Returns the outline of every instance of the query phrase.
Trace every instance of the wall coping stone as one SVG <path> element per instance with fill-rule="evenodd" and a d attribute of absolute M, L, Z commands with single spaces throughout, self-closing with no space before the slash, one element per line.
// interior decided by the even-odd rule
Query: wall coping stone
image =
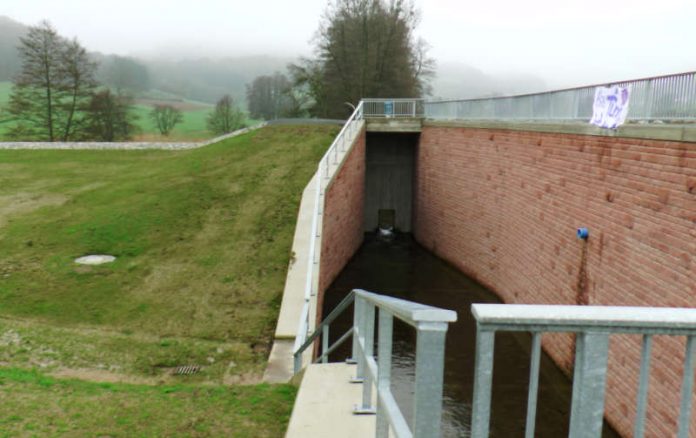
<path fill-rule="evenodd" d="M 441 120 L 427 119 L 422 123 L 426 126 L 474 128 L 538 132 L 572 134 L 596 136 L 661 140 L 687 142 L 696 142 L 696 124 L 648 123 L 630 123 L 615 129 L 599 128 L 584 122 L 570 122 L 509 121 L 497 120 Z"/>

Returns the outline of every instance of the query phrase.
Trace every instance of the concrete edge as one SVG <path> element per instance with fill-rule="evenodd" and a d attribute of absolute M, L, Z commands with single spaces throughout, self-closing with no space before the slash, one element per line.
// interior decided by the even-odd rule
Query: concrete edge
<path fill-rule="evenodd" d="M 312 222 L 315 204 L 316 184 L 320 184 L 322 177 L 315 173 L 303 191 L 298 213 L 292 249 L 294 258 L 289 265 L 281 305 L 275 330 L 273 344 L 264 376 L 264 381 L 271 383 L 287 382 L 294 376 L 293 349 L 304 300 L 304 296 L 312 227 Z M 365 121 L 361 120 L 356 136 L 352 138 L 347 149 L 339 154 L 340 158 L 336 164 L 329 167 L 329 179 L 324 190 L 328 190 L 336 175 L 342 167 L 346 158 L 355 146 L 357 137 L 365 132 Z M 317 295 L 310 297 L 310 332 L 314 330 L 317 312 Z M 303 355 L 303 364 L 311 363 L 313 351 L 308 348 Z M 314 269 L 312 282 L 314 286 L 318 285 L 320 265 Z M 315 239 L 315 251 L 321 251 L 321 235 Z M 317 226 L 321 229 L 322 223 L 320 218 Z"/>
<path fill-rule="evenodd" d="M 615 129 L 609 129 L 599 128 L 584 122 L 555 122 L 551 123 L 530 121 L 457 120 L 445 120 L 425 119 L 422 126 L 492 129 L 521 131 L 570 134 L 595 136 L 660 140 L 686 142 L 696 142 L 696 124 L 642 124 L 630 123 Z"/>

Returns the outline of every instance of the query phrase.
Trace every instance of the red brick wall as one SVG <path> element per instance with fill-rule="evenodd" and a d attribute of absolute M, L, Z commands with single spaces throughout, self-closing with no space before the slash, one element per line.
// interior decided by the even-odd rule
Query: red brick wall
<path fill-rule="evenodd" d="M 693 307 L 696 303 L 696 144 L 664 141 L 497 130 L 427 126 L 423 130 L 417 156 L 415 236 L 420 243 L 495 291 L 505 302 Z M 683 338 L 658 338 L 654 342 L 648 413 L 647 437 L 675 436 L 684 345 Z M 634 336 L 612 337 L 606 403 L 609 420 L 623 435 L 632 435 L 639 366 L 640 340 Z M 571 370 L 573 342 L 568 335 L 545 335 L 544 347 L 565 370 Z M 576 227 L 588 227 L 591 235 L 587 242 L 576 239 Z M 691 434 L 696 434 L 696 422 L 692 422 Z"/>
<path fill-rule="evenodd" d="M 319 284 L 318 309 L 322 309 L 324 292 L 331 284 L 363 242 L 363 216 L 365 189 L 365 152 L 366 136 L 363 130 L 331 182 L 325 193 L 325 205 L 323 215 L 321 250 L 321 266 L 319 274 Z"/>

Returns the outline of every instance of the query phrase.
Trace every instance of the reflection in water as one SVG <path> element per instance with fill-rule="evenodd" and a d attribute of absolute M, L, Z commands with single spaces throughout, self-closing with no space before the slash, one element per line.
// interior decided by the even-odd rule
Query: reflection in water
<path fill-rule="evenodd" d="M 398 234 L 388 240 L 370 234 L 366 236 L 365 243 L 326 292 L 323 312 L 327 315 L 354 287 L 457 311 L 458 321 L 450 326 L 447 334 L 444 388 L 443 437 L 469 436 L 470 407 L 473 389 L 475 341 L 475 322 L 470 312 L 471 303 L 500 303 L 493 293 L 425 250 L 408 235 Z M 496 336 L 491 423 L 491 437 L 513 437 L 524 436 L 528 377 L 530 360 L 531 336 L 519 333 L 501 333 Z M 569 380 L 544 353 L 541 361 L 536 436 L 554 438 L 567 436 L 571 388 Z M 415 344 L 415 330 L 395 319 L 393 352 L 392 389 L 402 410 L 408 418 L 412 409 Z M 331 327 L 331 343 L 350 327 L 353 315 L 351 311 L 343 314 Z M 346 345 L 332 356 L 331 360 L 342 360 L 350 355 L 350 345 Z M 618 436 L 606 427 L 604 437 Z"/>

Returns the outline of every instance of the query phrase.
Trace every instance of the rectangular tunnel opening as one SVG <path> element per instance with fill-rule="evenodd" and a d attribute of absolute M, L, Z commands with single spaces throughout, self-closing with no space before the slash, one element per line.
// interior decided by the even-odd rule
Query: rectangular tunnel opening
<path fill-rule="evenodd" d="M 374 232 L 379 228 L 408 233 L 412 232 L 415 156 L 416 150 L 419 140 L 419 133 L 400 133 L 368 132 L 366 140 L 365 202 L 364 215 L 364 232 Z"/>

